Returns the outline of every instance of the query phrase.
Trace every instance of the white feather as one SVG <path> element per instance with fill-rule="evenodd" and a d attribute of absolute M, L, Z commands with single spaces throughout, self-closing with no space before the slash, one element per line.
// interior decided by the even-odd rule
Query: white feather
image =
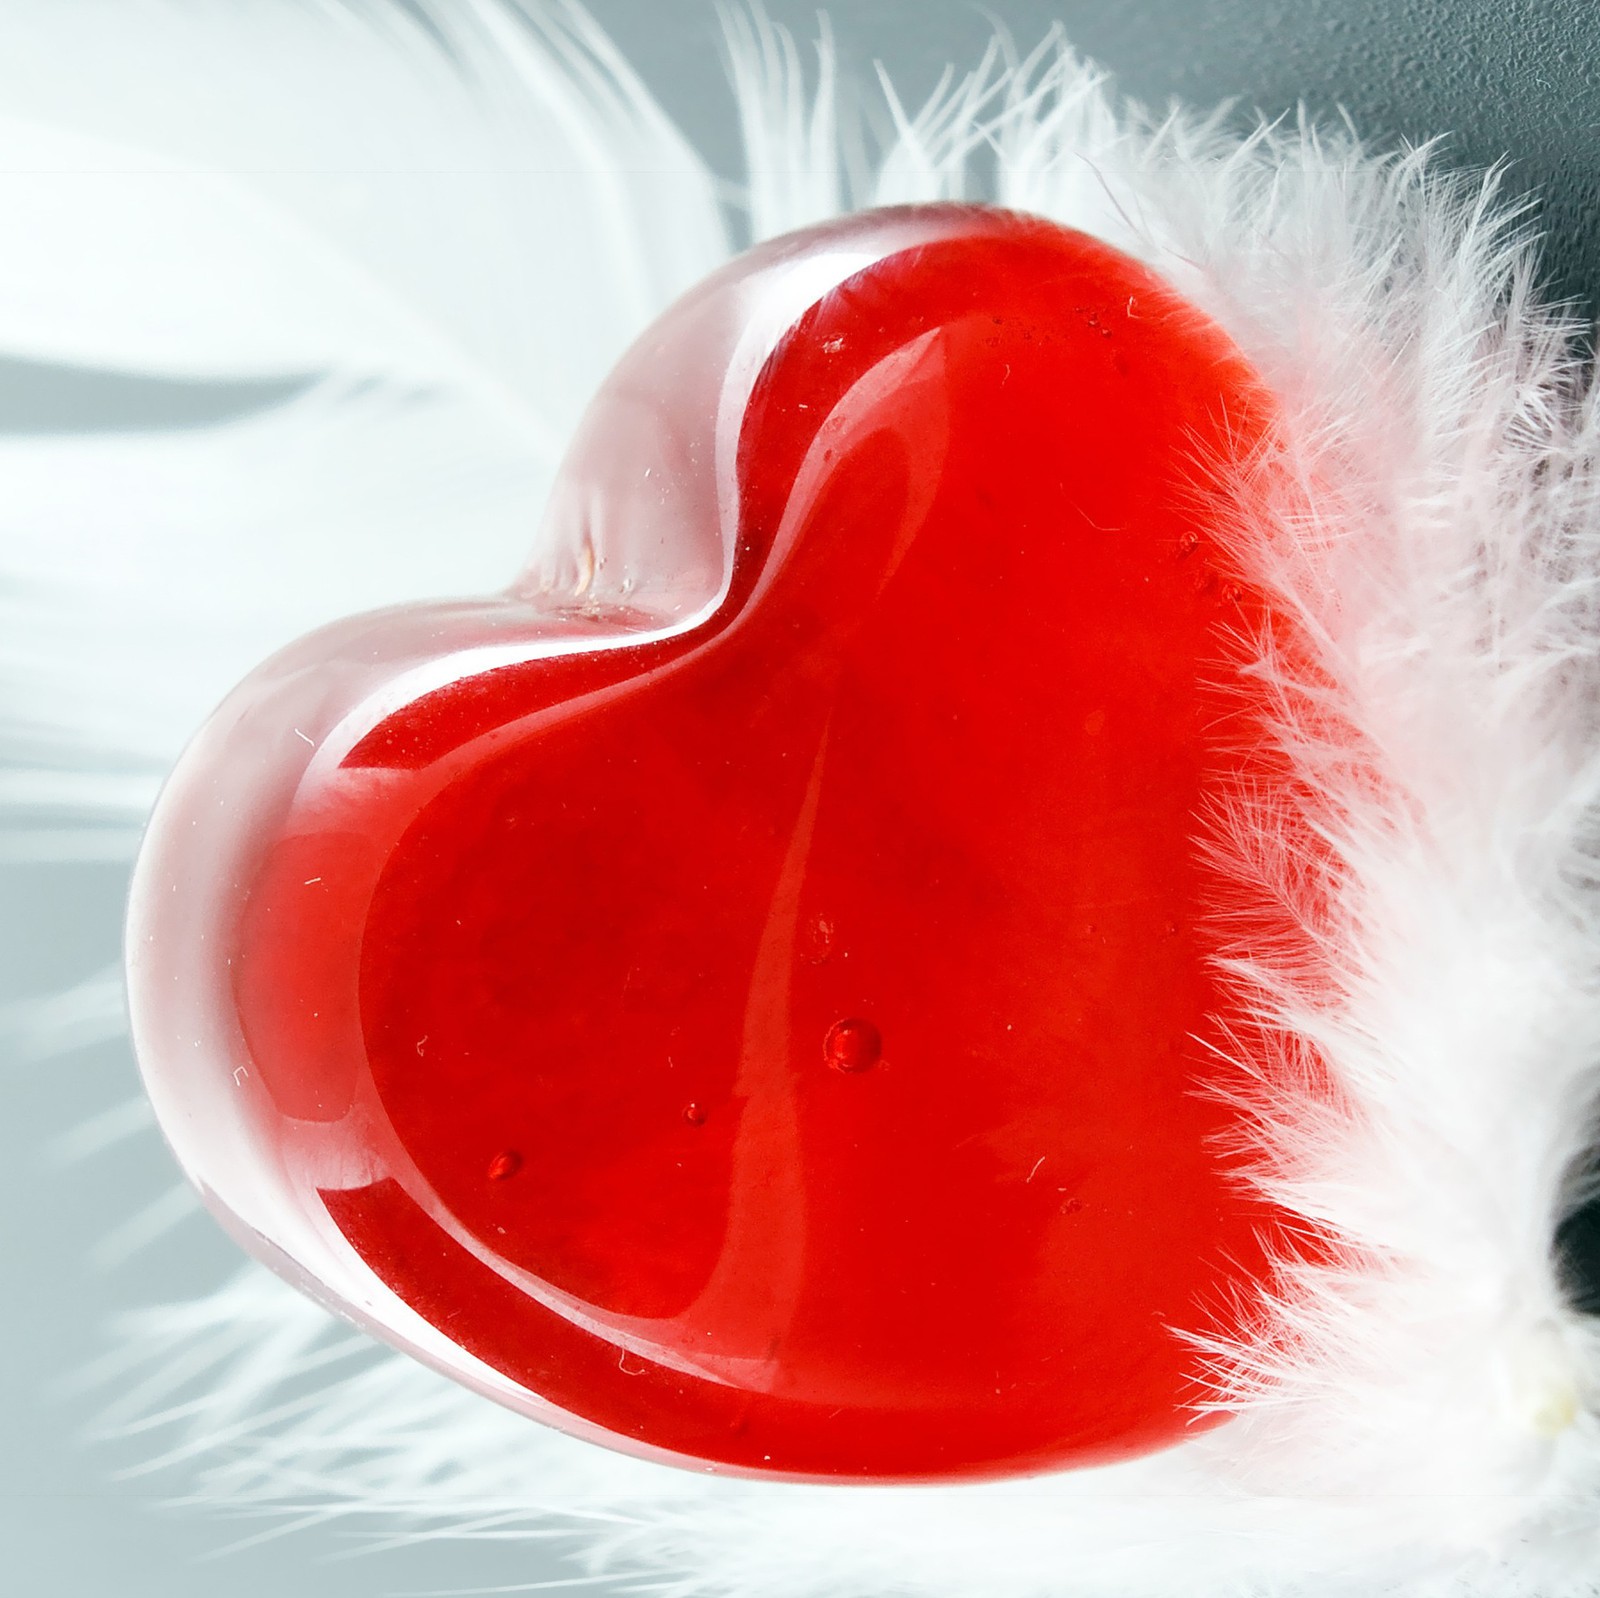
<path fill-rule="evenodd" d="M 582 13 L 483 0 L 444 7 L 335 3 L 193 9 L 144 0 L 55 0 L 0 16 L 0 215 L 4 241 L 0 350 L 35 359 L 188 379 L 288 378 L 315 385 L 290 407 L 180 433 L 0 441 L 0 533 L 7 551 L 0 614 L 8 640 L 0 681 L 12 743 L 66 794 L 137 824 L 174 750 L 248 665 L 312 625 L 376 603 L 503 587 L 525 561 L 555 464 L 590 393 L 639 326 L 728 253 L 713 181 Z M 84 752 L 114 780 L 98 784 L 76 769 Z"/>
<path fill-rule="evenodd" d="M 1600 1025 L 1596 860 L 1600 426 L 1574 329 L 1532 293 L 1533 248 L 1488 186 L 1444 178 L 1423 155 L 1373 156 L 1345 134 L 1144 117 L 1056 42 L 1012 70 L 990 60 L 915 116 L 892 106 L 895 140 L 872 172 L 852 174 L 833 125 L 831 64 L 808 101 L 793 46 L 760 22 L 733 28 L 758 234 L 814 219 L 850 196 L 916 200 L 977 191 L 979 153 L 994 150 L 999 199 L 1099 233 L 1150 261 L 1227 327 L 1281 398 L 1282 436 L 1237 487 L 1236 553 L 1299 622 L 1311 659 L 1258 650 L 1281 748 L 1305 782 L 1299 813 L 1253 805 L 1213 818 L 1211 843 L 1246 893 L 1295 904 L 1305 836 L 1319 838 L 1327 907 L 1295 947 L 1240 952 L 1231 969 L 1259 1015 L 1251 1177 L 1347 1240 L 1346 1264 L 1292 1272 L 1251 1345 L 1206 1348 L 1239 1410 L 1225 1425 L 1165 1454 L 1113 1468 L 963 1488 L 813 1488 L 711 1479 L 625 1459 L 530 1426 L 391 1354 L 376 1354 L 254 1268 L 209 1300 L 150 1312 L 123 1332 L 145 1374 L 120 1419 L 177 1428 L 173 1452 L 218 1498 L 390 1516 L 417 1536 L 445 1523 L 491 1534 L 569 1531 L 595 1572 L 631 1573 L 683 1593 L 1083 1595 L 1382 1594 L 1578 1598 L 1600 1571 L 1600 1334 L 1561 1295 L 1551 1243 L 1593 1128 Z M 470 581 L 464 540 L 429 541 L 448 511 L 506 560 L 545 459 L 530 412 L 558 437 L 618 342 L 720 246 L 713 192 L 683 156 L 695 237 L 648 286 L 627 279 L 635 261 L 661 263 L 644 192 L 611 191 L 581 225 L 583 273 L 540 250 L 535 213 L 466 249 L 430 253 L 417 238 L 462 220 L 445 187 L 362 172 L 355 205 L 416 203 L 404 239 L 334 204 L 323 152 L 386 145 L 406 174 L 513 136 L 579 150 L 591 176 L 623 167 L 663 124 L 579 20 L 549 34 L 488 1 L 445 14 L 481 76 L 471 91 L 423 31 L 283 7 L 184 17 L 135 58 L 177 62 L 169 105 L 131 107 L 126 69 L 66 92 L 67 43 L 0 70 L 0 100 L 34 119 L 103 140 L 131 119 L 166 160 L 192 158 L 196 138 L 271 157 L 275 176 L 230 211 L 166 217 L 220 259 L 253 229 L 257 196 L 385 288 L 377 310 L 330 316 L 348 281 L 289 243 L 254 279 L 285 330 L 279 345 L 197 317 L 185 342 L 115 286 L 74 286 L 97 311 L 29 352 L 217 375 L 315 369 L 398 380 L 426 397 L 408 412 L 324 388 L 273 415 L 182 438 L 10 445 L 12 565 L 58 608 L 16 618 L 6 670 L 40 696 L 21 716 L 36 742 L 69 739 L 108 766 L 175 753 L 177 729 L 252 649 L 331 610 Z M 105 580 L 71 583 L 50 544 L 85 545 L 95 503 L 67 463 L 88 465 L 133 527 L 124 553 L 96 544 Z M 327 79 L 252 76 L 261 54 L 291 72 L 290 22 L 328 30 Z M 548 405 L 540 340 L 556 332 L 547 304 L 580 308 Z M 200 54 L 232 87 L 199 121 L 180 80 Z M 146 276 L 190 240 L 134 230 Z M 299 554 L 269 543 L 291 515 L 308 518 Z M 120 814 L 112 788 L 84 780 L 97 814 Z M 1290 1068 L 1301 1057 L 1321 1062 L 1334 1093 Z M 222 516 L 229 483 L 266 496 Z M 95 189 L 63 239 L 91 232 Z M 307 120 L 280 130 L 271 113 L 287 103 Z M 49 289 L 35 264 L 20 292 Z"/>

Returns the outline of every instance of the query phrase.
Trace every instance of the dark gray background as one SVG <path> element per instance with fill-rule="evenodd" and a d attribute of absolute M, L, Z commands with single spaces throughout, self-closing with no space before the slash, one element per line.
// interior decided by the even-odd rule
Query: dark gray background
<path fill-rule="evenodd" d="M 43 1067 L 20 1057 L 0 1067 L 6 1097 L 0 1121 L 0 1271 L 7 1302 L 0 1338 L 0 1562 L 6 1590 L 32 1598 L 114 1593 L 120 1598 L 282 1598 L 337 1598 L 535 1582 L 563 1574 L 548 1552 L 437 1544 L 346 1559 L 356 1539 L 349 1530 L 321 1527 L 199 1562 L 253 1529 L 158 1506 L 182 1479 L 112 1478 L 113 1466 L 141 1458 L 141 1442 L 85 1447 L 76 1436 L 93 1407 L 61 1384 L 99 1349 L 114 1308 L 209 1285 L 234 1257 L 205 1222 L 189 1223 L 184 1250 L 155 1250 L 119 1268 L 96 1262 L 95 1247 L 119 1218 L 170 1186 L 171 1170 L 153 1137 L 122 1143 L 86 1163 L 62 1164 L 49 1144 L 89 1113 L 134 1093 L 133 1071 L 122 1045 L 99 1045 Z M 1542 198 L 1551 286 L 1593 305 L 1600 295 L 1600 0 L 995 0 L 985 8 L 959 0 L 852 0 L 832 13 L 843 56 L 863 66 L 883 59 L 908 102 L 920 100 L 946 63 L 972 64 L 998 21 L 1025 50 L 1058 20 L 1078 47 L 1115 71 L 1130 91 L 1158 105 L 1175 96 L 1202 107 L 1229 98 L 1276 116 L 1303 100 L 1319 115 L 1344 109 L 1376 144 L 1447 135 L 1450 160 L 1463 165 L 1510 159 L 1510 181 Z M 82 977 L 116 955 L 123 870 L 93 863 L 67 869 L 0 868 L 0 1001 Z M 737 149 L 712 0 L 594 0 L 593 10 L 686 131 L 724 175 L 737 173 Z M 160 425 L 229 410 L 239 396 L 76 376 L 0 365 L 0 428 Z M 795 0 L 772 0 L 771 12 L 805 38 L 814 34 L 815 7 Z"/>

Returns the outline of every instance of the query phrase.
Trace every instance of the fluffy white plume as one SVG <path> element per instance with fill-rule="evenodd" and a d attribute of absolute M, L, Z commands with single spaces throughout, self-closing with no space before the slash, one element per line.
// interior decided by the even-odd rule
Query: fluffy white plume
<path fill-rule="evenodd" d="M 1600 1043 L 1600 933 L 1594 846 L 1600 763 L 1600 428 L 1575 330 L 1534 296 L 1532 247 L 1488 185 L 1443 177 L 1423 154 L 1372 155 L 1346 134 L 1145 117 L 1056 41 L 1010 66 L 997 53 L 915 115 L 887 100 L 896 138 L 875 163 L 845 161 L 826 58 L 820 94 L 804 91 L 793 46 L 758 20 L 732 25 L 758 235 L 811 221 L 843 204 L 985 194 L 1102 235 L 1152 263 L 1226 326 L 1282 399 L 1282 437 L 1238 490 L 1237 553 L 1298 620 L 1307 655 L 1257 652 L 1302 804 L 1214 817 L 1213 842 L 1246 891 L 1298 902 L 1297 872 L 1322 876 L 1314 981 L 1292 948 L 1240 954 L 1234 974 L 1258 1012 L 1255 1179 L 1345 1238 L 1358 1265 L 1296 1271 L 1253 1346 L 1206 1350 L 1240 1405 L 1229 1423 L 1160 1456 L 1112 1468 L 962 1488 L 813 1488 L 711 1479 L 628 1460 L 536 1428 L 362 1342 L 255 1268 L 205 1302 L 153 1310 L 125 1330 L 127 1422 L 173 1424 L 173 1450 L 220 1498 L 395 1515 L 410 1529 L 569 1530 L 593 1568 L 714 1595 L 1305 1595 L 1578 1598 L 1600 1571 L 1600 1334 L 1563 1297 L 1551 1242 L 1591 1138 Z M 51 760 L 9 792 L 125 824 L 138 818 L 150 774 L 250 657 L 326 614 L 509 576 L 575 408 L 628 335 L 726 249 L 713 186 L 611 52 L 576 14 L 484 0 L 460 6 L 95 7 L 96 59 L 82 60 L 75 3 L 5 18 L 0 105 L 30 125 L 4 130 L 0 346 L 34 356 L 183 376 L 317 378 L 290 403 L 213 428 L 160 437 L 7 441 L 3 451 L 7 715 Z"/>

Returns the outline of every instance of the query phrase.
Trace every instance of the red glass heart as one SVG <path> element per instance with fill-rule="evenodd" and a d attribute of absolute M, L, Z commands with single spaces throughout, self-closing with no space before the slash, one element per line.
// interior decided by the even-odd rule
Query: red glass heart
<path fill-rule="evenodd" d="M 1226 642 L 1264 613 L 1228 568 L 1203 511 L 1204 463 L 1255 444 L 1271 407 L 1230 343 L 1144 268 L 1087 237 L 1000 212 L 941 206 L 866 215 L 761 247 L 701 286 L 644 335 L 592 406 L 553 497 L 542 566 L 502 597 L 361 616 L 309 637 L 260 668 L 201 732 L 164 795 L 135 880 L 130 961 L 137 1045 L 160 1116 L 183 1163 L 244 1245 L 340 1310 L 506 1404 L 638 1454 L 790 1476 L 918 1479 L 999 1474 L 1108 1459 L 1173 1443 L 1194 1425 L 1203 1389 L 1184 1330 L 1227 1330 L 1288 1230 L 1225 1164 L 1235 1113 L 1202 1091 L 1233 1015 L 1204 915 L 1220 894 L 1195 841 L 1200 809 L 1240 784 L 1275 780 L 1252 740 Z"/>

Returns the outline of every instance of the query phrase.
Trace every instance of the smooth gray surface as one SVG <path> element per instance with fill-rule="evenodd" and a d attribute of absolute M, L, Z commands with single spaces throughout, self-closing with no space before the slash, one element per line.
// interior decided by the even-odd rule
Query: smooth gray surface
<path fill-rule="evenodd" d="M 111 1466 L 140 1459 L 143 1444 L 85 1447 L 75 1434 L 93 1411 L 93 1400 L 63 1391 L 63 1380 L 100 1349 L 113 1310 L 209 1284 L 233 1263 L 233 1252 L 203 1219 L 185 1224 L 182 1248 L 160 1247 L 118 1268 L 95 1263 L 95 1246 L 118 1221 L 171 1186 L 172 1172 L 161 1146 L 147 1134 L 80 1165 L 62 1166 L 49 1145 L 88 1114 L 133 1095 L 136 1083 L 124 1048 L 107 1044 L 41 1067 L 22 1058 L 0 1065 L 0 1204 L 6 1310 L 0 1330 L 0 1586 L 22 1598 L 124 1597 L 339 1598 L 528 1582 L 563 1575 L 546 1551 L 443 1544 L 346 1560 L 351 1534 L 323 1527 L 201 1564 L 198 1560 L 253 1530 L 158 1506 L 182 1479 L 112 1479 Z M 953 0 L 856 0 L 837 9 L 835 28 L 846 59 L 885 61 L 909 102 L 927 93 L 945 62 L 974 62 L 997 18 L 1026 49 L 1057 19 L 1081 47 L 1118 73 L 1128 90 L 1157 103 L 1178 95 L 1202 107 L 1229 96 L 1277 115 L 1303 97 L 1319 113 L 1343 105 L 1374 140 L 1451 135 L 1450 152 L 1465 163 L 1512 157 L 1514 180 L 1545 192 L 1552 278 L 1562 291 L 1600 299 L 1600 164 L 1599 5 L 1576 0 L 1104 0 L 998 0 L 986 9 Z M 80 979 L 115 956 L 124 881 L 119 867 L 83 866 L 0 872 L 0 1001 Z M 594 9 L 687 132 L 726 174 L 738 167 L 731 102 L 723 86 L 715 14 L 710 0 L 595 0 Z M 0 363 L 0 431 L 166 426 L 252 407 L 273 397 L 242 389 L 216 393 Z M 809 38 L 815 8 L 802 0 L 772 0 L 773 14 Z"/>

